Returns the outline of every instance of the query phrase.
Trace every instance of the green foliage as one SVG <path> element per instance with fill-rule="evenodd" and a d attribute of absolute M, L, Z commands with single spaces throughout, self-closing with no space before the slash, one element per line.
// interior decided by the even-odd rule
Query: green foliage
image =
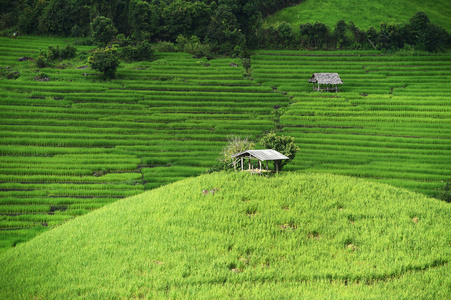
<path fill-rule="evenodd" d="M 35 61 L 37 68 L 45 68 L 51 66 L 51 62 L 49 62 L 46 56 L 41 54 L 41 55 L 38 56 Z"/>
<path fill-rule="evenodd" d="M 449 33 L 443 28 L 435 24 L 431 23 L 427 15 L 423 12 L 418 12 L 411 18 L 409 23 L 411 31 L 410 33 L 412 40 L 411 39 L 412 44 L 417 45 L 418 50 L 425 50 L 431 52 L 435 52 L 444 48 L 450 45 L 451 37 Z"/>
<path fill-rule="evenodd" d="M 241 32 L 238 21 L 235 15 L 230 7 L 226 5 L 220 5 L 215 12 L 211 22 L 210 23 L 207 30 L 206 37 L 207 42 L 215 46 L 219 52 L 224 53 L 233 54 L 236 46 L 242 47 L 246 44 L 246 39 L 245 35 Z"/>
<path fill-rule="evenodd" d="M 128 17 L 131 29 L 132 34 L 135 38 L 139 39 L 143 37 L 143 35 L 147 35 L 148 37 L 152 37 L 158 31 L 159 18 L 157 9 L 155 5 L 151 3 L 145 1 L 137 0 L 131 0 L 129 6 L 129 10 Z"/>
<path fill-rule="evenodd" d="M 174 43 L 170 42 L 163 41 L 159 41 L 154 47 L 157 52 L 176 52 L 176 46 Z"/>
<path fill-rule="evenodd" d="M 291 48 L 293 45 L 295 41 L 294 40 L 294 35 L 292 32 L 291 26 L 290 26 L 285 22 L 281 24 L 280 24 L 277 29 L 279 36 L 279 44 L 280 44 L 282 48 Z"/>
<path fill-rule="evenodd" d="M 111 19 L 101 16 L 94 18 L 90 25 L 91 27 L 91 32 L 93 37 L 98 44 L 105 46 L 117 35 L 117 30 L 114 25 Z"/>
<path fill-rule="evenodd" d="M 290 158 L 289 160 L 283 160 L 279 162 L 279 170 L 281 170 L 284 166 L 295 158 L 296 154 L 300 149 L 294 142 L 294 137 L 281 135 L 279 136 L 274 132 L 270 132 L 261 138 L 260 143 L 266 149 L 273 149 Z"/>
<path fill-rule="evenodd" d="M 206 57 L 207 59 L 211 59 L 215 56 L 214 55 L 212 51 L 212 47 L 208 44 L 206 43 L 202 43 L 198 37 L 196 36 L 192 36 L 188 40 L 188 38 L 180 34 L 177 38 L 176 42 L 177 44 L 177 48 L 181 51 L 189 53 L 193 55 L 194 55 L 194 57 L 199 58 Z"/>
<path fill-rule="evenodd" d="M 150 44 L 146 41 L 142 41 L 133 46 L 130 45 L 122 48 L 121 51 L 121 56 L 124 60 L 129 62 L 138 61 L 151 61 L 155 59 L 155 54 L 153 49 Z"/>
<path fill-rule="evenodd" d="M 161 10 L 161 15 L 160 17 L 161 21 L 164 25 L 160 27 L 160 35 L 166 40 L 174 41 L 179 35 L 192 36 L 205 36 L 211 18 L 212 12 L 209 6 L 203 1 L 193 1 L 195 2 L 181 0 L 172 1 Z"/>
<path fill-rule="evenodd" d="M 133 40 L 129 37 L 127 37 L 123 34 L 119 34 L 116 36 L 115 43 L 122 47 L 129 46 L 133 44 Z"/>
<path fill-rule="evenodd" d="M 63 59 L 70 59 L 75 57 L 76 55 L 77 50 L 76 47 L 70 44 L 67 44 L 62 50 L 61 48 L 60 57 Z"/>
<path fill-rule="evenodd" d="M 39 24 L 39 18 L 44 8 L 46 3 L 43 1 L 37 1 L 34 3 L 29 3 L 26 1 L 21 1 L 17 7 L 17 12 L 18 18 L 17 27 L 20 32 L 26 34 L 30 34 L 36 32 L 37 28 L 36 24 Z"/>
<path fill-rule="evenodd" d="M 403 48 L 406 45 L 412 46 L 421 51 L 428 51 L 433 52 L 446 49 L 450 44 L 451 39 L 449 34 L 442 28 L 434 24 L 430 23 L 429 19 L 424 13 L 420 12 L 415 15 L 411 20 L 409 24 L 401 23 L 392 23 L 382 22 L 380 25 L 380 31 L 378 33 L 373 26 L 366 32 L 357 27 L 352 21 L 347 24 L 345 20 L 339 20 L 335 26 L 333 32 L 325 23 L 317 22 L 300 24 L 298 33 L 290 33 L 291 27 L 285 22 L 281 23 L 278 28 L 271 27 L 263 31 L 260 40 L 260 47 L 265 48 L 280 49 L 295 49 L 299 47 L 306 49 L 326 50 L 341 49 L 370 49 L 374 48 L 392 51 L 396 51 Z M 300 46 L 295 42 L 298 38 L 300 41 Z"/>
<path fill-rule="evenodd" d="M 70 0 L 51 0 L 47 6 L 44 9 L 39 21 L 39 31 L 47 33 L 52 33 L 65 35 L 69 35 L 75 21 L 74 18 L 76 15 L 74 11 L 74 7 Z"/>
<path fill-rule="evenodd" d="M 451 258 L 449 227 L 451 218 L 451 209 L 446 203 L 393 187 L 345 177 L 329 175 L 287 173 L 268 178 L 234 172 L 212 174 L 182 181 L 111 204 L 102 209 L 76 218 L 2 254 L 0 261 L 0 292 L 4 298 L 28 298 L 41 297 L 46 299 L 89 298 L 150 298 L 154 299 L 219 298 L 271 299 L 280 297 L 297 298 L 301 295 L 310 299 L 327 298 L 363 299 L 368 298 L 433 298 L 446 299 L 449 294 L 450 267 L 448 262 Z M 63 211 L 55 211 L 55 216 L 65 217 Z M 54 209 L 63 209 L 62 204 L 54 204 Z"/>
<path fill-rule="evenodd" d="M 52 46 L 49 46 L 47 51 L 42 51 L 35 61 L 37 67 L 40 68 L 53 67 L 56 60 L 70 59 L 75 57 L 77 52 L 77 48 L 70 44 L 66 44 L 66 46 L 61 49 L 58 44 L 56 47 Z"/>
<path fill-rule="evenodd" d="M 116 71 L 120 63 L 119 57 L 118 57 L 116 48 L 112 47 L 113 48 L 100 48 L 96 49 L 88 59 L 89 63 L 93 69 L 97 70 L 103 73 L 105 77 L 110 79 L 116 77 Z"/>

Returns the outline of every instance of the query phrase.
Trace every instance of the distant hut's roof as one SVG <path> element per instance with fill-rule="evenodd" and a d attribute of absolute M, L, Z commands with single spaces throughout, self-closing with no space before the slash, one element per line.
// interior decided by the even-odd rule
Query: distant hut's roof
<path fill-rule="evenodd" d="M 343 84 L 343 83 L 338 74 L 339 73 L 313 73 L 312 77 L 310 78 L 309 83 L 328 84 Z"/>
<path fill-rule="evenodd" d="M 264 161 L 285 160 L 290 159 L 290 158 L 286 156 L 275 150 L 269 149 L 265 149 L 267 150 L 248 150 L 232 155 L 232 159 L 234 157 L 247 156 L 245 157 L 251 156 L 256 158 L 259 160 Z"/>

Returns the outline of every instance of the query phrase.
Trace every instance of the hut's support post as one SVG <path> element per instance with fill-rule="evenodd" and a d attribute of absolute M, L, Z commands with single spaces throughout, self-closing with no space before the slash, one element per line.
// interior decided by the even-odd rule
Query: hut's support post
<path fill-rule="evenodd" d="M 251 158 L 249 155 L 248 168 L 250 171 L 251 169 Z"/>
<path fill-rule="evenodd" d="M 275 160 L 276 169 L 276 173 L 278 173 L 278 160 Z"/>
<path fill-rule="evenodd" d="M 266 169 L 268 172 L 268 161 L 266 161 Z"/>
<path fill-rule="evenodd" d="M 244 169 L 244 159 L 245 158 L 241 157 L 241 171 L 245 170 Z"/>

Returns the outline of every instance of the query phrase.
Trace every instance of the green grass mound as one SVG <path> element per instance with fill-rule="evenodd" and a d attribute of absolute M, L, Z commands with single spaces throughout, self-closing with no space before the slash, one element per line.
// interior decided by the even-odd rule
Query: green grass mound
<path fill-rule="evenodd" d="M 449 295 L 451 283 L 449 261 L 451 257 L 451 208 L 448 204 L 417 194 L 389 186 L 341 176 L 287 173 L 268 178 L 239 173 L 215 173 L 185 180 L 119 201 L 64 224 L 10 250 L 0 256 L 0 295 L 7 299 L 39 299 L 196 298 L 218 299 L 225 298 L 372 298 L 445 298 Z"/>
<path fill-rule="evenodd" d="M 281 22 L 286 22 L 292 25 L 295 30 L 299 32 L 299 25 L 309 22 L 313 24 L 317 21 L 324 23 L 331 28 L 335 28 L 337 21 L 342 20 L 354 22 L 356 26 L 365 31 L 371 26 L 379 30 L 380 22 L 394 23 L 407 22 L 416 12 L 421 11 L 425 12 L 429 17 L 431 21 L 443 27 L 449 32 L 451 31 L 451 20 L 449 17 L 451 13 L 451 7 L 448 0 L 429 1 L 413 0 L 409 1 L 403 0 L 382 0 L 376 1 L 362 0 L 347 0 L 343 1 L 333 0 L 307 0 L 296 6 L 285 8 L 266 18 L 265 25 L 270 26 L 278 26 Z"/>

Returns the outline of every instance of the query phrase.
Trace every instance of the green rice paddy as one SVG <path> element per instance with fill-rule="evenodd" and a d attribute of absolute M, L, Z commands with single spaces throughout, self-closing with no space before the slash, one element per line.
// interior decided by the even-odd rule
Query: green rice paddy
<path fill-rule="evenodd" d="M 37 69 L 32 61 L 18 61 L 18 57 L 34 57 L 49 45 L 63 45 L 74 40 L 30 37 L 19 37 L 17 40 L 0 38 L 0 67 L 7 72 L 20 72 L 19 79 L 0 79 L 0 135 L 0 246 L 5 250 L 46 230 L 117 200 L 185 178 L 203 173 L 214 164 L 229 135 L 249 136 L 256 139 L 276 127 L 282 128 L 282 134 L 293 135 L 301 149 L 296 158 L 286 169 L 301 172 L 321 172 L 362 177 L 435 196 L 450 178 L 451 130 L 450 97 L 451 59 L 447 55 L 399 57 L 382 55 L 376 51 L 354 52 L 321 52 L 259 51 L 252 56 L 252 78 L 246 78 L 240 60 L 231 58 L 210 60 L 193 58 L 187 53 L 159 53 L 156 61 L 120 65 L 117 79 L 105 82 L 96 72 L 87 68 L 87 56 L 94 47 L 77 46 L 82 55 L 74 60 L 59 62 L 55 68 Z M 337 94 L 312 92 L 308 80 L 313 72 L 338 72 L 345 83 Z M 287 109 L 275 124 L 274 112 L 279 107 Z M 40 73 L 48 74 L 50 81 L 42 82 L 33 80 Z"/>
<path fill-rule="evenodd" d="M 122 198 L 194 175 L 199 175 L 214 165 L 217 156 L 231 134 L 255 136 L 272 129 L 271 113 L 275 105 L 287 106 L 289 99 L 271 89 L 244 78 L 241 63 L 240 59 L 194 59 L 187 53 L 161 53 L 156 61 L 121 65 L 117 79 L 107 82 L 87 66 L 87 56 L 92 47 L 76 47 L 83 54 L 73 61 L 57 63 L 56 68 L 36 69 L 32 61 L 17 61 L 21 57 L 36 57 L 41 49 L 46 49 L 49 44 L 66 44 L 74 40 L 21 37 L 16 40 L 1 38 L 0 65 L 7 72 L 20 72 L 20 77 L 15 80 L 0 80 L 1 107 L 0 178 L 0 245 L 4 250 L 28 239 L 34 234 Z M 51 79 L 47 82 L 34 81 L 35 77 L 43 72 Z"/>
<path fill-rule="evenodd" d="M 447 55 L 402 57 L 378 55 L 374 52 L 357 53 L 348 52 L 335 55 L 331 52 L 273 51 L 260 51 L 252 57 L 253 78 L 265 86 L 271 86 L 290 97 L 291 103 L 288 110 L 279 118 L 283 134 L 294 136 L 301 149 L 292 164 L 286 165 L 288 170 L 306 170 L 369 178 L 381 182 L 388 183 L 433 196 L 451 179 L 451 99 L 450 95 L 451 57 Z M 338 93 L 313 91 L 308 81 L 312 74 L 323 72 L 338 73 L 343 81 Z"/>

